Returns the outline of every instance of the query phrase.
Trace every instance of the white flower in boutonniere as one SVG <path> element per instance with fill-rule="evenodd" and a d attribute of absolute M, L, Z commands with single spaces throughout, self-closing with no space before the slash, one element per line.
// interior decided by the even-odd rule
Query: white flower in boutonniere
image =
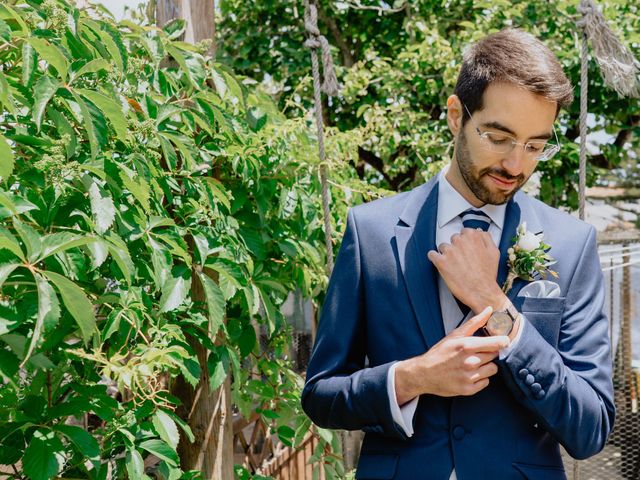
<path fill-rule="evenodd" d="M 511 289 L 513 282 L 516 278 L 521 278 L 528 281 L 534 280 L 536 275 L 546 279 L 548 273 L 557 279 L 558 273 L 548 268 L 552 265 L 556 263 L 548 253 L 551 247 L 542 241 L 543 233 L 537 234 L 527 231 L 525 221 L 518 227 L 516 236 L 514 239 L 514 246 L 508 249 L 508 262 L 509 272 L 506 280 L 502 288 L 506 294 Z"/>

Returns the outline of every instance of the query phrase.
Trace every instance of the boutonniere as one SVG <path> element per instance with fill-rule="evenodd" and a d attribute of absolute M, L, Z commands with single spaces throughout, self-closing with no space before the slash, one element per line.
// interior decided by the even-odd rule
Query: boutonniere
<path fill-rule="evenodd" d="M 544 279 L 550 274 L 557 279 L 558 273 L 548 268 L 552 265 L 556 263 L 548 253 L 551 247 L 542 241 L 543 233 L 535 234 L 526 230 L 526 222 L 524 222 L 518 227 L 516 236 L 514 239 L 514 245 L 508 249 L 508 262 L 509 272 L 502 289 L 506 294 L 511 289 L 513 282 L 516 278 L 521 278 L 528 281 L 534 280 L 536 275 Z"/>

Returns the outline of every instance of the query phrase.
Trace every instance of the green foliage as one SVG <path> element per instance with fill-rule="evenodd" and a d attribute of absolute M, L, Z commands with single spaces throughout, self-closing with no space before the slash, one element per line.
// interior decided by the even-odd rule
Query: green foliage
<path fill-rule="evenodd" d="M 478 38 L 505 27 L 519 27 L 543 39 L 558 56 L 578 92 L 580 73 L 580 32 L 575 25 L 579 17 L 576 1 L 478 1 L 460 0 L 448 2 L 421 0 L 404 2 L 346 1 L 323 1 L 319 2 L 319 28 L 331 44 L 342 91 L 327 110 L 329 124 L 346 133 L 357 127 L 363 136 L 353 166 L 359 177 L 368 183 L 396 190 L 408 189 L 430 177 L 451 159 L 451 138 L 446 123 L 444 106 L 453 89 L 464 48 Z M 291 115 L 296 116 L 309 105 L 312 98 L 309 50 L 303 47 L 304 31 L 302 1 L 245 2 L 241 0 L 221 0 L 221 19 L 217 27 L 222 42 L 217 50 L 219 57 L 237 71 L 265 82 Z M 638 128 L 640 109 L 637 99 L 623 99 L 604 86 L 596 64 L 592 59 L 589 74 L 589 109 L 598 128 L 612 135 L 611 141 L 590 158 L 589 184 L 611 169 L 625 166 L 639 146 Z M 577 208 L 579 103 L 578 98 L 560 117 L 558 131 L 563 148 L 553 161 L 542 164 L 541 198 L 548 203 Z M 640 18 L 636 1 L 623 0 L 614 2 L 598 2 L 614 30 L 636 56 L 640 58 Z"/>
<path fill-rule="evenodd" d="M 30 478 L 108 478 L 148 478 L 143 459 L 154 454 L 161 478 L 192 478 L 196 473 L 181 472 L 176 447 L 181 438 L 194 441 L 189 427 L 173 412 L 179 402 L 170 392 L 177 375 L 196 386 L 203 368 L 194 351 L 194 341 L 208 350 L 207 365 L 212 389 L 230 378 L 234 401 L 245 416 L 256 411 L 285 444 L 294 444 L 311 428 L 298 403 L 302 381 L 286 360 L 290 334 L 279 308 L 290 292 L 299 289 L 308 297 L 316 298 L 326 286 L 319 184 L 312 131 L 306 119 L 285 119 L 267 94 L 202 54 L 199 48 L 176 40 L 179 21 L 163 30 L 88 16 L 62 0 L 7 1 L 0 5 L 0 318 L 0 464 L 12 465 Z M 353 140 L 334 131 L 327 145 L 331 155 L 348 159 Z M 352 199 L 372 195 L 363 185 L 349 180 L 345 164 L 336 168 L 334 177 L 353 187 Z M 339 462 L 325 455 L 337 440 L 324 432 L 317 458 L 330 466 Z M 335 192 L 335 219 L 344 219 L 347 191 Z M 89 428 L 79 428 L 77 418 L 89 418 Z M 255 331 L 265 335 L 263 351 Z M 193 294 L 200 286 L 204 296 Z"/>

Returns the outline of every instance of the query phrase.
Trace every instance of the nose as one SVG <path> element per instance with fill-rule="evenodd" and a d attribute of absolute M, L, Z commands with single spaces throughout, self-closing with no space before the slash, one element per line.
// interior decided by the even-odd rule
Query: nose
<path fill-rule="evenodd" d="M 523 145 L 515 145 L 509 154 L 508 153 L 502 162 L 502 166 L 511 176 L 516 176 L 520 175 L 523 171 L 526 164 L 529 160 L 525 154 Z"/>

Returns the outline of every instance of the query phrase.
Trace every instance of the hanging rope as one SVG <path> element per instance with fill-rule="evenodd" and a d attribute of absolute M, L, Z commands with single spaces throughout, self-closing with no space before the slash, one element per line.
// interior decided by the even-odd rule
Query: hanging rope
<path fill-rule="evenodd" d="M 308 37 L 304 45 L 311 50 L 312 71 L 314 90 L 315 115 L 319 149 L 320 169 L 326 250 L 327 250 L 327 268 L 329 275 L 333 269 L 333 257 L 332 234 L 330 218 L 328 183 L 327 178 L 327 169 L 325 159 L 324 133 L 322 113 L 321 90 L 330 96 L 335 96 L 339 91 L 328 42 L 320 32 L 317 26 L 317 9 L 314 4 L 310 4 L 309 0 L 305 0 L 305 27 Z M 324 79 L 321 87 L 320 83 L 320 73 L 317 55 L 317 49 L 321 49 Z"/>
<path fill-rule="evenodd" d="M 586 145 L 587 137 L 588 92 L 588 37 L 585 29 L 582 34 L 581 70 L 580 93 L 580 111 L 579 122 L 580 140 L 579 163 L 579 219 L 585 220 L 586 174 L 586 163 L 587 149 Z"/>
<path fill-rule="evenodd" d="M 640 84 L 637 79 L 640 71 L 640 63 L 633 55 L 621 42 L 610 28 L 604 16 L 599 10 L 593 0 L 581 0 L 578 9 L 583 18 L 576 23 L 582 30 L 580 98 L 580 111 L 579 124 L 580 128 L 579 195 L 579 218 L 584 220 L 585 212 L 586 168 L 587 147 L 586 149 L 587 131 L 588 97 L 588 41 L 591 41 L 594 56 L 600 68 L 605 84 L 613 89 L 621 96 L 640 96 Z"/>
<path fill-rule="evenodd" d="M 618 38 L 609 26 L 605 18 L 596 5 L 593 0 L 581 0 L 578 10 L 584 17 L 577 24 L 583 28 L 591 42 L 593 53 L 602 73 L 605 84 L 612 88 L 622 97 L 640 97 L 640 84 L 637 77 L 640 72 L 640 63 L 631 52 Z"/>

